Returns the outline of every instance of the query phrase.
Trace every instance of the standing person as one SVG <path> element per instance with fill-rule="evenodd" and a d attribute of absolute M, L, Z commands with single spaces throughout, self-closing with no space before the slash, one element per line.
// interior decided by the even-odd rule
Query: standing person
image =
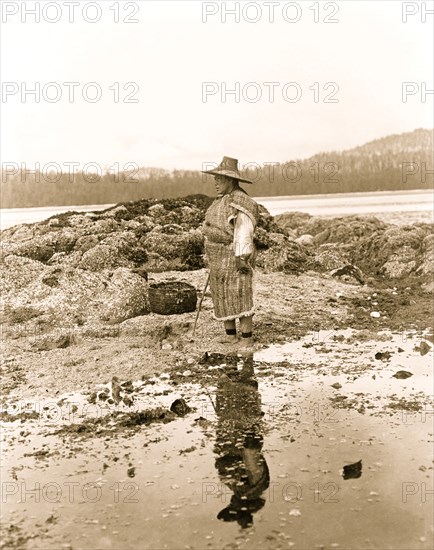
<path fill-rule="evenodd" d="M 223 322 L 226 335 L 221 341 L 227 343 L 237 343 L 236 319 L 240 319 L 241 340 L 244 347 L 250 347 L 253 343 L 252 317 L 254 313 L 252 280 L 256 251 L 253 240 L 254 230 L 259 217 L 259 209 L 257 203 L 240 187 L 239 182 L 252 184 L 251 180 L 240 176 L 238 169 L 238 159 L 224 157 L 218 168 L 202 172 L 214 175 L 217 197 L 206 213 L 203 231 L 205 238 L 205 248 L 210 271 L 210 286 L 214 308 L 214 318 Z"/>

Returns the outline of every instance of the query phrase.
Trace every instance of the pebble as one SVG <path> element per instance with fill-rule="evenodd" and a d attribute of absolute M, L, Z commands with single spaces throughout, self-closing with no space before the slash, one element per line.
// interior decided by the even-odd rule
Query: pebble
<path fill-rule="evenodd" d="M 185 377 L 187 377 L 191 376 L 192 372 L 190 370 L 186 370 L 181 374 Z"/>
<path fill-rule="evenodd" d="M 293 516 L 296 517 L 301 516 L 301 513 L 299 509 L 291 509 L 289 513 L 289 516 Z"/>
<path fill-rule="evenodd" d="M 374 311 L 372 312 L 371 312 L 370 316 L 373 318 L 379 318 L 381 316 L 379 312 Z"/>

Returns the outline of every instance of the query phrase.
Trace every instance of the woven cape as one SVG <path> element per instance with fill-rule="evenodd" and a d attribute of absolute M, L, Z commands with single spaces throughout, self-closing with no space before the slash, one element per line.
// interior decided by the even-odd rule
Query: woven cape
<path fill-rule="evenodd" d="M 205 249 L 208 259 L 210 271 L 210 286 L 214 307 L 214 318 L 221 321 L 232 320 L 237 318 L 250 316 L 254 314 L 253 295 L 253 275 L 252 270 L 245 275 L 238 272 L 235 265 L 234 236 L 234 226 L 238 211 L 248 215 L 255 227 L 259 217 L 259 209 L 257 203 L 241 190 L 236 190 L 231 193 L 217 198 L 209 208 L 206 214 L 203 232 L 205 239 Z M 253 248 L 251 264 L 253 264 L 256 250 Z"/>

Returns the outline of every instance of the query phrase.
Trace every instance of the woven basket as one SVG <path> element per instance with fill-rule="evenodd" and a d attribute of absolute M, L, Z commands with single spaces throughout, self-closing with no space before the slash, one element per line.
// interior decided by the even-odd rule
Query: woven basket
<path fill-rule="evenodd" d="M 172 282 L 152 283 L 149 287 L 148 293 L 151 312 L 163 315 L 168 315 L 177 314 L 195 311 L 197 299 L 197 293 L 195 287 L 187 283 L 178 281 Z"/>

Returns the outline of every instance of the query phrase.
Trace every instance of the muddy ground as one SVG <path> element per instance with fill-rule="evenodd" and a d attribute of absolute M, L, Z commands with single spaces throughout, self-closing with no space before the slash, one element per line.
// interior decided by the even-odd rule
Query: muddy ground
<path fill-rule="evenodd" d="M 429 296 L 409 281 L 364 286 L 313 272 L 298 275 L 256 273 L 255 353 L 248 354 L 218 341 L 223 329 L 212 317 L 212 302 L 207 292 L 194 339 L 191 334 L 195 313 L 165 317 L 152 314 L 127 320 L 120 324 L 56 329 L 50 336 L 60 347 L 44 349 L 47 336 L 25 331 L 19 323 L 3 326 L 2 405 L 3 434 L 2 511 L 3 548 L 350 548 L 431 548 L 432 463 L 432 312 Z M 268 478 L 253 496 L 241 498 L 236 490 L 246 482 L 236 476 L 241 463 L 248 472 L 252 456 L 267 466 Z M 263 403 L 244 427 L 217 406 L 224 394 L 242 412 L 253 398 Z M 175 276 L 203 288 L 207 270 L 153 274 L 155 281 Z M 222 448 L 252 437 L 253 432 L 261 444 L 243 444 L 243 458 L 230 464 Z M 169 410 L 175 399 L 184 399 L 175 408 Z"/>

